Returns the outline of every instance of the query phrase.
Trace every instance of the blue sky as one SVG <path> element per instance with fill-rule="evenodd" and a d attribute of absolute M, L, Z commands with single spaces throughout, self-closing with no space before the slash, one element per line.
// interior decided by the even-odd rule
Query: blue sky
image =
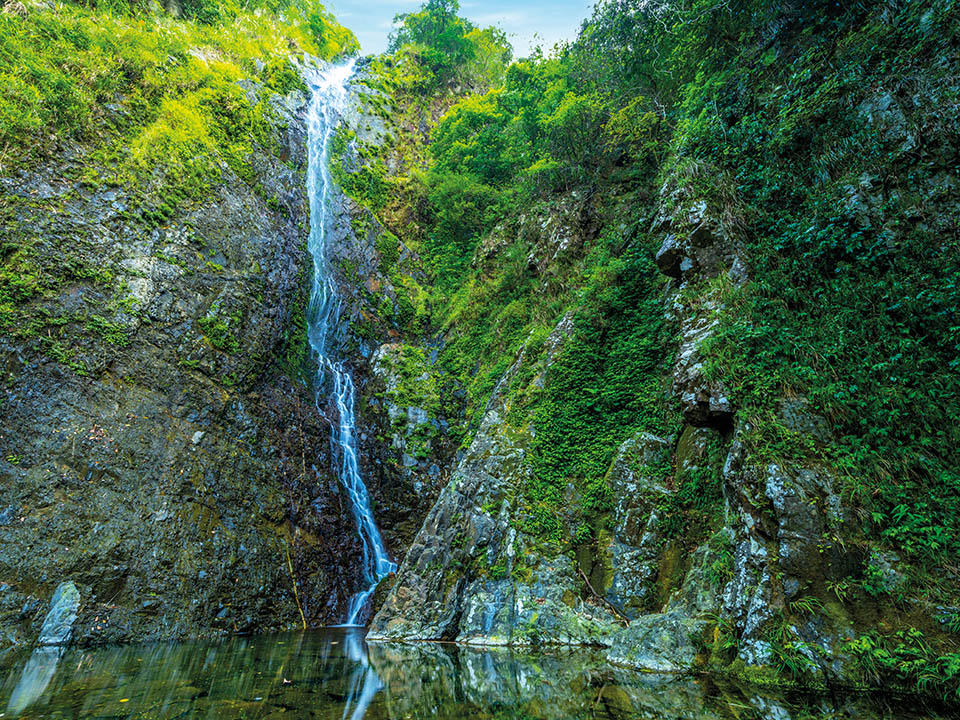
<path fill-rule="evenodd" d="M 558 40 L 574 38 L 582 20 L 590 14 L 594 0 L 516 0 L 512 2 L 501 0 L 460 0 L 460 14 L 482 27 L 497 24 L 509 34 L 517 56 L 524 56 L 532 46 L 540 44 L 549 49 Z M 360 41 L 364 54 L 379 53 L 386 49 L 386 40 L 395 14 L 414 11 L 422 5 L 423 0 L 328 0 L 325 4 L 342 24 L 350 28 Z"/>

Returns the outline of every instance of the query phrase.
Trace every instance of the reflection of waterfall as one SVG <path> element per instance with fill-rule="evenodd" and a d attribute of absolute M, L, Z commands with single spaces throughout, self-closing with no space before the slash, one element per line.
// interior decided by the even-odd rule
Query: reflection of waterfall
<path fill-rule="evenodd" d="M 784 698 L 765 692 L 763 698 L 728 685 L 720 691 L 704 679 L 641 673 L 609 666 L 602 650 L 550 648 L 539 652 L 506 648 L 479 648 L 442 644 L 364 643 L 363 629 L 351 628 L 232 639 L 214 642 L 156 643 L 92 649 L 45 649 L 17 658 L 0 652 L 0 708 L 6 708 L 6 717 L 89 718 L 262 718 L 362 720 L 427 717 L 431 720 L 557 718 L 572 720 L 614 720 L 659 719 L 736 720 L 752 705 L 763 718 L 856 717 L 860 720 L 928 720 L 934 716 L 920 708 L 873 706 L 865 695 L 801 700 L 803 707 L 794 707 Z"/>
<path fill-rule="evenodd" d="M 357 632 L 348 632 L 345 638 L 345 651 L 347 659 L 356 664 L 348 681 L 348 687 L 342 720 L 361 720 L 364 716 L 375 695 L 383 688 L 384 684 L 374 669 L 369 663 L 366 650 L 363 645 L 363 636 Z"/>
<path fill-rule="evenodd" d="M 35 650 L 24 668 L 19 681 L 9 700 L 6 713 L 16 717 L 24 710 L 35 702 L 45 691 L 53 676 L 63 650 L 61 647 L 40 647 Z"/>
<path fill-rule="evenodd" d="M 347 85 L 354 71 L 354 60 L 329 68 L 314 79 L 309 114 L 308 138 L 310 219 L 311 226 L 308 247 L 314 262 L 313 284 L 308 311 L 308 335 L 310 344 L 318 359 L 316 386 L 318 395 L 328 388 L 336 405 L 337 421 L 331 424 L 334 456 L 339 458 L 339 476 L 349 496 L 363 549 L 362 576 L 364 589 L 350 599 L 346 625 L 358 625 L 368 600 L 379 581 L 398 567 L 390 559 L 373 517 L 369 494 L 360 474 L 356 448 L 353 380 L 343 361 L 335 359 L 336 343 L 328 343 L 328 336 L 336 333 L 341 305 L 327 255 L 327 239 L 334 188 L 329 165 L 330 145 L 348 98 Z"/>

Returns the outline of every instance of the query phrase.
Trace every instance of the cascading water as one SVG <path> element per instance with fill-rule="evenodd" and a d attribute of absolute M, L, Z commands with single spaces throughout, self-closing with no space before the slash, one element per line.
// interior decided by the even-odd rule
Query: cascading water
<path fill-rule="evenodd" d="M 341 303 L 326 254 L 332 199 L 335 190 L 329 166 L 330 144 L 348 99 L 347 85 L 354 71 L 354 60 L 330 67 L 312 80 L 308 130 L 308 192 L 310 204 L 310 231 L 308 247 L 314 262 L 313 284 L 308 310 L 308 340 L 319 361 L 315 385 L 318 401 L 326 389 L 331 392 L 337 411 L 336 421 L 331 422 L 333 457 L 339 459 L 339 477 L 349 496 L 363 549 L 362 567 L 364 588 L 350 599 L 345 625 L 357 625 L 364 608 L 379 581 L 398 568 L 390 559 L 373 517 L 368 491 L 361 477 L 356 448 L 353 380 L 343 361 L 335 358 Z"/>

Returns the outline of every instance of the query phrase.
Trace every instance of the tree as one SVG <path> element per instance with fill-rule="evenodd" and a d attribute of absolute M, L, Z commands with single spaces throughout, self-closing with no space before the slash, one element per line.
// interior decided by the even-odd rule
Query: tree
<path fill-rule="evenodd" d="M 417 47 L 425 61 L 440 82 L 451 80 L 456 70 L 464 65 L 474 57 L 475 45 L 466 37 L 474 28 L 473 24 L 457 15 L 459 4 L 456 0 L 428 0 L 419 12 L 399 14 L 394 17 L 395 28 L 389 39 L 389 52 L 395 52 L 404 46 L 411 45 Z"/>

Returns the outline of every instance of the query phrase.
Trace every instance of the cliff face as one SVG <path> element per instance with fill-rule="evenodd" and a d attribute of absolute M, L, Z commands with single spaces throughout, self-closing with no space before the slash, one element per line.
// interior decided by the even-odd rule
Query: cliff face
<path fill-rule="evenodd" d="M 0 634 L 3 644 L 35 642 L 56 587 L 72 581 L 80 599 L 72 641 L 87 644 L 316 626 L 342 621 L 348 599 L 361 587 L 357 567 L 362 551 L 348 500 L 332 470 L 329 424 L 337 409 L 310 387 L 315 367 L 307 346 L 305 312 L 313 263 L 307 252 L 307 88 L 288 56 L 293 49 L 314 49 L 296 28 L 260 15 L 245 46 L 247 25 L 229 40 L 240 45 L 207 47 L 187 21 L 168 22 L 169 37 L 185 42 L 160 55 L 97 59 L 124 62 L 133 81 L 95 108 L 89 121 L 100 133 L 57 128 L 39 147 L 23 147 L 0 182 L 3 240 L 0 285 L 0 368 L 4 374 L 0 440 Z M 436 399 L 427 409 L 412 405 L 394 368 L 427 361 L 389 350 L 399 334 L 363 325 L 371 301 L 395 295 L 375 260 L 375 217 L 348 196 L 336 194 L 339 221 L 330 230 L 329 257 L 346 304 L 340 335 L 359 390 L 362 468 L 391 552 L 401 557 L 445 478 L 450 453 Z M 67 26 L 96 46 L 124 17 L 29 8 L 24 21 Z M 343 126 L 381 142 L 383 130 L 358 108 L 379 95 L 358 93 Z M 323 17 L 324 52 L 335 53 L 350 35 Z M 144 98 L 155 75 L 180 77 L 165 88 L 166 99 Z M 133 53 L 150 47 L 151 34 L 132 36 L 120 52 Z M 156 146 L 164 151 L 142 166 L 137 155 Z M 279 59 L 274 53 L 272 33 L 287 33 Z M 294 60 L 307 66 L 324 62 L 302 52 Z M 54 49 L 27 47 L 46 63 Z M 339 170 L 341 179 L 359 168 L 347 159 Z"/>
<path fill-rule="evenodd" d="M 104 152 L 112 139 L 64 139 L 1 180 L 4 243 L 0 359 L 4 382 L 0 441 L 0 629 L 3 644 L 35 642 L 56 587 L 72 580 L 80 598 L 72 641 L 87 644 L 319 626 L 342 621 L 348 600 L 363 583 L 356 569 L 362 553 L 350 504 L 332 469 L 329 423 L 337 408 L 310 387 L 315 368 L 306 341 L 305 314 L 313 262 L 305 250 L 309 223 L 307 193 L 307 87 L 291 68 L 277 90 L 276 69 L 257 59 L 249 76 L 228 83 L 232 114 L 258 122 L 249 136 L 243 124 L 213 145 L 211 172 L 193 191 L 160 159 L 150 179 L 122 177 L 115 158 Z M 360 441 L 363 471 L 391 552 L 401 557 L 441 484 L 451 450 L 442 436 L 436 401 L 428 410 L 405 405 L 404 389 L 391 379 L 394 365 L 411 359 L 389 351 L 397 333 L 362 328 L 365 305 L 389 280 L 378 272 L 368 211 L 346 196 L 336 194 L 339 221 L 330 230 L 330 261 L 346 302 L 340 335 L 360 393 Z M 105 109 L 121 127 L 132 121 L 127 96 Z M 343 123 L 377 139 L 377 128 L 353 110 Z M 230 140 L 250 143 L 236 163 Z M 307 66 L 321 61 L 300 55 Z"/>
<path fill-rule="evenodd" d="M 3 98 L 3 176 L 0 180 L 0 371 L 2 378 L 0 449 L 0 643 L 35 643 L 55 587 L 70 587 L 74 603 L 72 639 L 83 644 L 299 627 L 336 620 L 353 588 L 354 526 L 329 469 L 329 433 L 308 386 L 310 367 L 303 322 L 311 265 L 305 251 L 308 222 L 305 185 L 307 89 L 289 58 L 308 63 L 356 45 L 350 33 L 320 14 L 306 32 L 298 9 L 258 15 L 207 5 L 206 24 L 149 10 L 134 22 L 122 12 L 29 3 L 3 15 L 4 71 L 21 94 Z M 229 35 L 222 33 L 213 10 L 234 22 Z"/>
<path fill-rule="evenodd" d="M 749 262 L 739 237 L 719 220 L 716 209 L 679 170 L 666 181 L 648 211 L 649 237 L 663 242 L 654 257 L 662 275 L 636 279 L 662 288 L 660 306 L 677 343 L 660 381 L 664 400 L 675 408 L 674 432 L 660 436 L 643 430 L 627 437 L 615 452 L 604 479 L 611 498 L 592 543 L 546 542 L 535 526 L 527 492 L 539 469 L 530 447 L 539 429 L 535 420 L 517 426 L 515 419 L 523 388 L 549 389 L 557 376 L 554 366 L 577 331 L 575 313 L 565 314 L 532 353 L 526 345 L 497 382 L 472 441 L 410 547 L 393 585 L 371 626 L 369 639 L 446 640 L 486 645 L 585 644 L 605 646 L 611 662 L 645 671 L 678 672 L 708 669 L 779 683 L 858 685 L 863 681 L 849 642 L 893 610 L 884 597 L 841 598 L 829 589 L 876 572 L 889 593 L 907 582 L 897 553 L 864 544 L 856 511 L 843 496 L 836 471 L 812 456 L 799 463 L 760 462 L 747 451 L 751 424 L 740 416 L 731 392 L 709 367 L 705 351 L 721 322 L 728 293 L 750 281 Z M 777 422 L 806 447 L 820 448 L 832 441 L 828 424 L 803 397 L 771 397 Z M 931 627 L 950 610 L 921 600 L 900 607 L 900 624 Z M 554 240 L 554 224 L 539 219 L 539 234 L 486 240 L 486 246 L 503 247 L 517 241 L 537 255 Z M 582 245 L 586 228 L 569 216 L 559 233 Z M 563 490 L 563 505 L 574 508 L 581 492 L 571 481 Z M 561 523 L 576 522 L 575 516 L 560 508 Z M 783 674 L 791 662 L 798 667 L 796 674 Z M 481 261 L 496 264 L 496 253 Z"/>
<path fill-rule="evenodd" d="M 320 549 L 315 514 L 297 515 L 330 490 L 299 470 L 302 442 L 325 448 L 326 430 L 315 416 L 310 399 L 278 371 L 276 360 L 297 307 L 304 305 L 304 94 L 273 97 L 279 153 L 257 152 L 259 194 L 228 172 L 209 198 L 159 224 L 147 225 L 131 209 L 137 199 L 122 187 L 92 187 L 78 176 L 96 167 L 86 148 L 70 144 L 59 149 L 59 158 L 3 179 L 6 244 L 24 254 L 39 276 L 48 272 L 60 281 L 29 305 L 29 312 L 48 321 L 40 332 L 0 339 L 4 370 L 0 556 L 3 637 L 21 641 L 35 636 L 51 591 L 64 578 L 74 579 L 84 600 L 74 637 L 85 642 L 195 635 L 216 629 L 231 631 L 299 625 L 295 582 L 309 618 L 322 617 L 337 575 L 329 570 L 298 579 L 291 564 Z M 263 197 L 277 198 L 271 209 Z"/>

